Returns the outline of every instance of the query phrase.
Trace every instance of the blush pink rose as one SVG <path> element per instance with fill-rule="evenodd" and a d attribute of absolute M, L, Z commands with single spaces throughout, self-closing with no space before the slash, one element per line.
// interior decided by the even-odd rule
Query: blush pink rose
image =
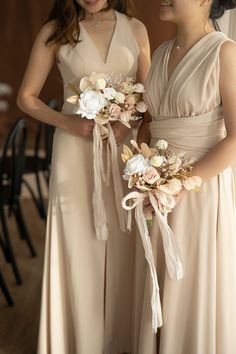
<path fill-rule="evenodd" d="M 160 177 L 159 173 L 157 171 L 154 167 L 150 167 L 144 172 L 142 177 L 145 182 L 151 185 L 155 183 Z"/>
<path fill-rule="evenodd" d="M 117 104 L 114 103 L 113 102 L 109 108 L 109 115 L 112 117 L 110 118 L 118 119 L 120 117 L 121 109 Z"/>

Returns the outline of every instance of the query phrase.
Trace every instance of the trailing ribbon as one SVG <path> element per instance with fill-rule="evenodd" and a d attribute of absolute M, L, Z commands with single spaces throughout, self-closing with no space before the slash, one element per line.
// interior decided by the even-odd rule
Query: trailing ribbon
<path fill-rule="evenodd" d="M 154 333 L 156 333 L 158 328 L 163 324 L 160 298 L 158 280 L 155 265 L 152 247 L 147 225 L 143 209 L 144 209 L 144 199 L 148 196 L 151 204 L 155 212 L 155 215 L 158 221 L 162 236 L 166 263 L 169 275 L 173 279 L 180 279 L 184 276 L 184 272 L 179 249 L 176 238 L 175 237 L 167 222 L 167 217 L 161 213 L 158 207 L 158 198 L 160 198 L 157 192 L 155 196 L 149 192 L 147 194 L 134 191 L 123 198 L 122 203 L 123 208 L 129 211 L 135 208 L 135 217 L 140 233 L 145 253 L 145 257 L 149 265 L 152 281 L 152 297 L 151 301 L 152 313 L 152 328 Z M 173 200 L 171 198 L 169 208 L 171 208 Z M 132 225 L 128 225 L 129 229 Z"/>
<path fill-rule="evenodd" d="M 123 196 L 123 191 L 118 162 L 117 153 L 117 147 L 115 139 L 111 125 L 107 122 L 108 134 L 107 151 L 106 160 L 107 158 L 106 171 L 105 168 L 103 158 L 103 142 L 101 136 L 101 129 L 99 125 L 95 122 L 94 126 L 93 135 L 93 154 L 94 176 L 93 206 L 94 214 L 94 220 L 96 235 L 97 238 L 101 240 L 107 240 L 108 235 L 107 224 L 107 218 L 105 206 L 103 199 L 103 191 L 102 180 L 108 186 L 110 182 L 110 170 L 112 170 L 113 181 L 114 185 L 115 199 L 117 212 L 119 220 L 121 230 L 125 231 L 126 228 L 125 223 L 125 215 L 124 211 L 120 208 L 120 204 Z"/>

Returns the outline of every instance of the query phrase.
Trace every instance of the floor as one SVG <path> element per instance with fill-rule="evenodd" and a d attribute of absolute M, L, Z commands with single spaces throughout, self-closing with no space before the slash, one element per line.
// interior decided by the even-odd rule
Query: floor
<path fill-rule="evenodd" d="M 5 300 L 0 289 L 0 354 L 36 354 L 38 329 L 40 305 L 44 245 L 45 227 L 45 222 L 40 219 L 34 206 L 30 199 L 24 199 L 22 206 L 27 225 L 38 254 L 36 258 L 31 258 L 27 247 L 24 241 L 20 240 L 13 217 L 9 223 L 11 239 L 19 267 L 23 280 L 23 285 L 19 286 L 15 284 L 15 280 L 10 267 L 6 263 L 0 250 L 0 267 L 6 281 L 15 303 L 14 307 L 7 307 Z"/>

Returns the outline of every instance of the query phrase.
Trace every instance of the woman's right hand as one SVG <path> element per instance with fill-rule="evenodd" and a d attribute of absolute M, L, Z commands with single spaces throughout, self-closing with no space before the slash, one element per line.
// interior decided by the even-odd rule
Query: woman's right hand
<path fill-rule="evenodd" d="M 75 114 L 71 115 L 63 114 L 64 118 L 64 129 L 67 133 L 89 139 L 92 139 L 93 136 L 94 120 L 90 120 L 85 118 L 81 118 L 79 115 Z"/>

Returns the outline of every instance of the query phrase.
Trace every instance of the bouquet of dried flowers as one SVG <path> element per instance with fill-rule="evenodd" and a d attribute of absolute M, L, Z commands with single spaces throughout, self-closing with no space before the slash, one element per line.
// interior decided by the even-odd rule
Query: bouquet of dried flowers
<path fill-rule="evenodd" d="M 117 211 L 121 228 L 124 232 L 125 228 L 125 216 L 120 205 L 123 193 L 118 163 L 116 143 L 112 128 L 112 122 L 116 121 L 120 122 L 129 128 L 131 128 L 130 122 L 142 118 L 142 115 L 147 109 L 146 105 L 143 100 L 144 86 L 139 83 L 135 83 L 133 78 L 125 78 L 120 74 L 116 74 L 92 73 L 91 77 L 83 77 L 78 85 L 69 83 L 68 86 L 75 94 L 67 98 L 68 102 L 75 105 L 73 112 L 83 118 L 94 120 L 93 141 L 94 186 L 93 201 L 95 230 L 98 238 L 103 240 L 107 240 L 107 223 L 105 207 L 102 196 L 102 179 L 108 186 L 110 178 L 110 170 L 112 170 L 113 177 Z M 105 144 L 107 153 L 106 172 L 103 160 L 103 150 Z M 107 136 L 107 140 L 102 139 Z"/>
<path fill-rule="evenodd" d="M 155 146 L 151 148 L 144 143 L 139 147 L 136 142 L 132 140 L 131 143 L 137 151 L 135 155 L 128 146 L 124 145 L 123 148 L 122 158 L 125 164 L 124 174 L 123 178 L 128 181 L 128 187 L 137 189 L 131 192 L 123 198 L 122 203 L 123 208 L 130 211 L 135 208 L 135 216 L 142 240 L 146 258 L 149 264 L 152 280 L 153 287 L 152 302 L 153 326 L 153 331 L 156 332 L 158 327 L 161 327 L 162 323 L 161 307 L 159 293 L 159 289 L 151 242 L 144 209 L 144 202 L 147 197 L 152 206 L 162 234 L 163 244 L 168 272 L 171 278 L 176 279 L 181 279 L 184 275 L 183 266 L 178 245 L 175 237 L 168 224 L 167 218 L 167 214 L 171 212 L 175 206 L 176 202 L 175 197 L 183 190 L 193 190 L 198 191 L 202 182 L 200 177 L 196 176 L 192 176 L 193 160 L 187 160 L 183 152 L 178 153 L 171 148 L 166 140 L 158 140 Z M 148 220 L 152 219 L 152 215 L 148 217 Z M 131 228 L 131 220 L 128 227 Z"/>

